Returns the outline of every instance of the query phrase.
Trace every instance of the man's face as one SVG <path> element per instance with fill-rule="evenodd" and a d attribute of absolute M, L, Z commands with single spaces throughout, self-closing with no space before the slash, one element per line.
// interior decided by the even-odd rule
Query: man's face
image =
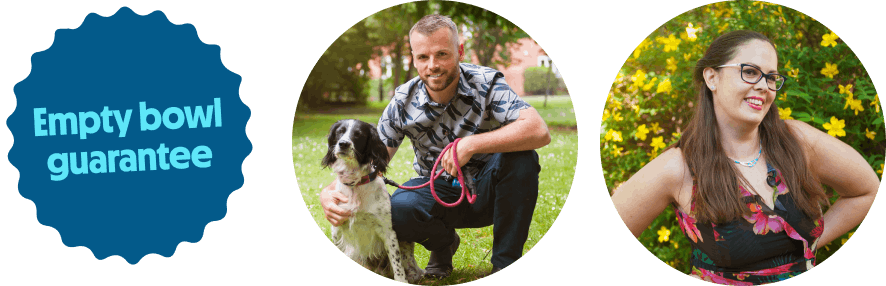
<path fill-rule="evenodd" d="M 446 28 L 441 28 L 429 35 L 424 35 L 418 32 L 413 32 L 410 38 L 410 44 L 412 49 L 413 63 L 419 74 L 420 78 L 430 91 L 437 92 L 445 90 L 448 87 L 452 86 L 458 77 L 458 62 L 464 58 L 463 47 L 452 42 L 450 30 Z"/>

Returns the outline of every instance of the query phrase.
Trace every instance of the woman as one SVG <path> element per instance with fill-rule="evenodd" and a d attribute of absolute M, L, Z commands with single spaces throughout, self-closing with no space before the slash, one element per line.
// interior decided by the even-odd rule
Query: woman
<path fill-rule="evenodd" d="M 712 282 L 735 285 L 751 285 L 783 280 L 808 270 L 815 264 L 815 250 L 850 230 L 861 222 L 871 205 L 879 184 L 876 174 L 859 153 L 846 144 L 803 122 L 780 119 L 775 103 L 776 93 L 783 86 L 785 78 L 777 73 L 778 57 L 774 46 L 766 36 L 752 31 L 734 31 L 716 38 L 694 68 L 694 81 L 699 91 L 695 113 L 681 139 L 648 164 L 615 191 L 612 198 L 621 217 L 636 237 L 669 205 L 673 206 L 682 230 L 692 245 L 692 276 Z M 822 215 L 820 206 L 829 203 L 820 183 L 834 188 L 841 197 Z"/>

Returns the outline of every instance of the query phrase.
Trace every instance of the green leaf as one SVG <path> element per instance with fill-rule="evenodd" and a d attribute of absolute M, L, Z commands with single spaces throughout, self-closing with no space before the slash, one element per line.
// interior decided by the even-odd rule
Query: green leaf
<path fill-rule="evenodd" d="M 798 120 L 809 123 L 812 119 L 811 115 L 805 112 L 792 112 L 793 117 Z"/>

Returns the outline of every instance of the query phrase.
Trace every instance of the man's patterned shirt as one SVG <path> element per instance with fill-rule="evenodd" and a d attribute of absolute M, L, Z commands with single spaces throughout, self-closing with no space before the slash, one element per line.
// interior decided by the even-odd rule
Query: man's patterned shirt
<path fill-rule="evenodd" d="M 501 72 L 490 68 L 460 62 L 460 73 L 456 95 L 448 104 L 439 104 L 431 100 L 423 82 L 417 77 L 396 88 L 394 97 L 386 108 L 377 126 L 381 138 L 387 147 L 398 148 L 405 137 L 409 137 L 413 145 L 415 156 L 413 167 L 420 177 L 429 177 L 431 168 L 442 150 L 457 138 L 492 131 L 518 119 L 521 110 L 531 107 L 509 88 Z M 462 170 L 475 176 L 493 154 L 475 154 Z M 446 179 L 452 178 L 444 173 Z M 439 166 L 438 172 L 443 168 Z"/>

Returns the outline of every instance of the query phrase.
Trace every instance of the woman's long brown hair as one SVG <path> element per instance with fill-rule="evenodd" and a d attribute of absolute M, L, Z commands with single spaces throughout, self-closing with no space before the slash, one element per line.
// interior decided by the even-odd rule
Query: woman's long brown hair
<path fill-rule="evenodd" d="M 695 112 L 680 140 L 668 148 L 680 148 L 684 159 L 695 180 L 696 192 L 692 199 L 695 206 L 693 215 L 701 222 L 721 223 L 735 220 L 746 214 L 750 214 L 750 209 L 742 203 L 739 187 L 739 179 L 744 187 L 753 188 L 736 168 L 735 164 L 726 155 L 720 141 L 720 132 L 714 112 L 713 94 L 704 82 L 703 73 L 705 68 L 718 66 L 726 63 L 734 57 L 738 48 L 749 41 L 756 39 L 772 44 L 768 37 L 756 32 L 739 30 L 722 35 L 713 41 L 702 59 L 697 62 L 693 76 L 698 96 Z M 779 169 L 795 203 L 808 217 L 815 219 L 821 216 L 820 206 L 828 203 L 827 197 L 817 178 L 813 175 L 807 164 L 804 148 L 779 115 L 777 106 L 774 101 L 758 128 L 767 162 Z"/>

